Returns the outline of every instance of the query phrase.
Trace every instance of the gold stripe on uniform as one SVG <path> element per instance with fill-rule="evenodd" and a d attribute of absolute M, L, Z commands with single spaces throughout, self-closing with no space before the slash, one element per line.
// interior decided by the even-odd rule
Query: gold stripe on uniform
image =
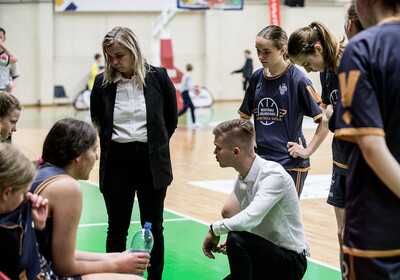
<path fill-rule="evenodd" d="M 349 255 L 358 257 L 371 258 L 376 258 L 391 257 L 400 256 L 400 249 L 388 250 L 363 250 L 354 248 L 350 248 L 344 245 L 343 246 L 343 252 Z"/>
<path fill-rule="evenodd" d="M 310 86 L 310 85 L 306 87 L 314 99 L 317 103 L 321 103 L 322 101 L 322 100 L 319 94 L 314 90 L 312 86 Z"/>
<path fill-rule="evenodd" d="M 333 160 L 333 162 L 335 165 L 344 169 L 348 169 L 348 165 L 346 164 L 342 164 Z"/>
<path fill-rule="evenodd" d="M 296 188 L 297 193 L 299 193 L 299 189 L 301 178 L 301 173 L 303 172 L 297 172 Z"/>
<path fill-rule="evenodd" d="M 356 280 L 355 276 L 354 263 L 354 256 L 349 256 L 349 262 L 350 266 L 349 273 L 349 280 Z"/>
<path fill-rule="evenodd" d="M 384 131 L 382 128 L 372 127 L 366 127 L 362 128 L 348 128 L 336 129 L 334 134 L 334 138 L 335 137 L 342 140 L 351 142 L 356 143 L 356 141 L 355 136 L 362 135 L 377 135 L 385 137 L 386 136 Z"/>
<path fill-rule="evenodd" d="M 237 111 L 239 115 L 243 118 L 247 119 L 251 119 L 251 116 L 249 116 L 243 113 L 239 110 Z"/>
<path fill-rule="evenodd" d="M 287 171 L 291 171 L 304 172 L 308 171 L 312 168 L 310 167 L 306 167 L 308 168 L 300 168 L 286 169 Z"/>

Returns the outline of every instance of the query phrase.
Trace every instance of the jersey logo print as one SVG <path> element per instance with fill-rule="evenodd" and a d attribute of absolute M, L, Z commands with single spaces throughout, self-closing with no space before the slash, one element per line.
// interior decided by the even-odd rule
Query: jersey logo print
<path fill-rule="evenodd" d="M 338 75 L 341 91 L 341 101 L 342 105 L 344 108 L 350 108 L 352 104 L 353 99 L 356 86 L 357 83 L 360 75 L 361 74 L 360 70 L 351 70 L 353 71 L 349 71 L 348 78 L 346 82 L 346 73 L 343 72 Z M 346 124 L 350 123 L 352 119 L 352 114 L 346 109 L 346 111 L 343 115 L 342 117 Z"/>
<path fill-rule="evenodd" d="M 328 72 L 326 75 L 326 86 L 329 87 L 330 86 L 331 78 L 331 74 Z"/>
<path fill-rule="evenodd" d="M 287 85 L 284 83 L 283 84 L 279 86 L 279 90 L 281 95 L 284 95 L 285 93 L 288 89 Z"/>
<path fill-rule="evenodd" d="M 281 109 L 279 109 L 276 103 L 273 99 L 267 97 L 260 100 L 260 101 L 257 107 L 256 120 L 261 122 L 260 123 L 267 126 L 272 124 L 276 121 L 282 121 L 282 117 L 287 113 L 287 110 Z"/>
<path fill-rule="evenodd" d="M 333 106 L 336 106 L 338 99 L 338 97 L 339 91 L 336 89 L 332 91 L 329 96 L 330 102 Z"/>
<path fill-rule="evenodd" d="M 255 94 L 258 94 L 259 93 L 261 89 L 262 83 L 258 82 L 260 83 L 257 83 L 256 87 Z"/>

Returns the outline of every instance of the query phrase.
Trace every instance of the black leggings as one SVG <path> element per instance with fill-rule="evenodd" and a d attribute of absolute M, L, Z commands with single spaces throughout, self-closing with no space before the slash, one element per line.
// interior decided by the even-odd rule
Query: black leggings
<path fill-rule="evenodd" d="M 107 241 L 106 248 L 107 252 L 121 252 L 126 250 L 126 244 L 128 231 L 130 224 L 135 195 L 136 192 L 138 198 L 140 213 L 140 219 L 142 225 L 147 221 L 152 223 L 152 233 L 154 237 L 154 245 L 151 255 L 151 266 L 148 270 L 149 279 L 161 279 L 164 262 L 163 212 L 166 189 L 156 190 L 153 186 L 147 143 L 135 142 L 121 144 L 112 141 L 110 147 L 106 173 L 103 188 L 103 193 L 108 215 L 108 222 Z"/>

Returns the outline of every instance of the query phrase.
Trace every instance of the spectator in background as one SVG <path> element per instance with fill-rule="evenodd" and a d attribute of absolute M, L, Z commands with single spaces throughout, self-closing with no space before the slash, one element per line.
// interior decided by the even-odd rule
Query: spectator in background
<path fill-rule="evenodd" d="M 17 58 L 13 52 L 5 46 L 4 42 L 5 40 L 5 33 L 4 29 L 0 27 L 0 66 L 7 66 L 7 65 L 16 63 L 18 59 Z M 4 37 L 4 41 L 3 39 Z"/>
<path fill-rule="evenodd" d="M 243 90 L 246 90 L 248 82 L 250 79 L 252 75 L 253 71 L 253 66 L 252 61 L 251 54 L 250 50 L 245 50 L 244 53 L 246 60 L 244 65 L 242 68 L 231 72 L 231 74 L 238 73 L 242 73 L 243 75 L 242 82 L 243 80 Z"/>
<path fill-rule="evenodd" d="M 7 65 L 4 65 L 4 63 L 0 63 L 0 90 L 4 90 L 12 94 L 13 89 L 16 85 L 20 74 L 18 69 L 17 62 L 16 64 L 17 59 L 13 53 L 6 47 L 5 47 L 4 43 L 6 40 L 6 30 L 0 27 L 0 56 L 4 58 L 0 59 L 1 60 L 7 60 L 9 61 Z M 8 58 L 4 57 L 7 56 Z"/>
<path fill-rule="evenodd" d="M 193 79 L 192 74 L 193 68 L 192 64 L 187 64 L 186 66 L 186 70 L 187 72 L 183 75 L 181 83 L 181 96 L 183 100 L 184 104 L 184 107 L 179 111 L 178 116 L 180 116 L 186 112 L 189 107 L 190 107 L 193 126 L 195 128 L 199 126 L 200 125 L 196 123 L 195 112 L 195 107 L 193 103 L 189 94 L 189 91 L 192 91 L 199 95 L 199 90 L 198 88 L 193 86 Z"/>
<path fill-rule="evenodd" d="M 95 78 L 98 74 L 103 72 L 105 68 L 100 65 L 102 58 L 102 56 L 98 53 L 96 53 L 94 57 L 95 60 L 92 66 L 90 74 L 90 79 L 88 83 L 88 90 L 90 90 L 91 91 L 93 87 Z"/>

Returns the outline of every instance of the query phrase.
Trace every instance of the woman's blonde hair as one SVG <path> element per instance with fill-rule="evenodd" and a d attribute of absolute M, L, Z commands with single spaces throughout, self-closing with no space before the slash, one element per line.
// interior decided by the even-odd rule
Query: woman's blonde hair
<path fill-rule="evenodd" d="M 114 27 L 111 31 L 106 34 L 103 40 L 102 45 L 105 63 L 105 69 L 104 74 L 103 85 L 105 85 L 113 83 L 118 74 L 118 70 L 112 67 L 112 65 L 106 53 L 106 48 L 107 48 L 115 44 L 118 44 L 126 48 L 133 55 L 134 59 L 132 67 L 133 72 L 138 78 L 138 85 L 142 88 L 145 84 L 145 77 L 148 70 L 148 66 L 144 58 L 140 49 L 139 43 L 135 35 L 132 30 L 126 27 Z"/>
<path fill-rule="evenodd" d="M 17 191 L 26 187 L 33 182 L 36 175 L 36 169 L 32 161 L 27 158 L 24 154 L 11 144 L 7 143 L 0 143 L 0 191 L 7 187 L 12 187 L 13 191 Z"/>

